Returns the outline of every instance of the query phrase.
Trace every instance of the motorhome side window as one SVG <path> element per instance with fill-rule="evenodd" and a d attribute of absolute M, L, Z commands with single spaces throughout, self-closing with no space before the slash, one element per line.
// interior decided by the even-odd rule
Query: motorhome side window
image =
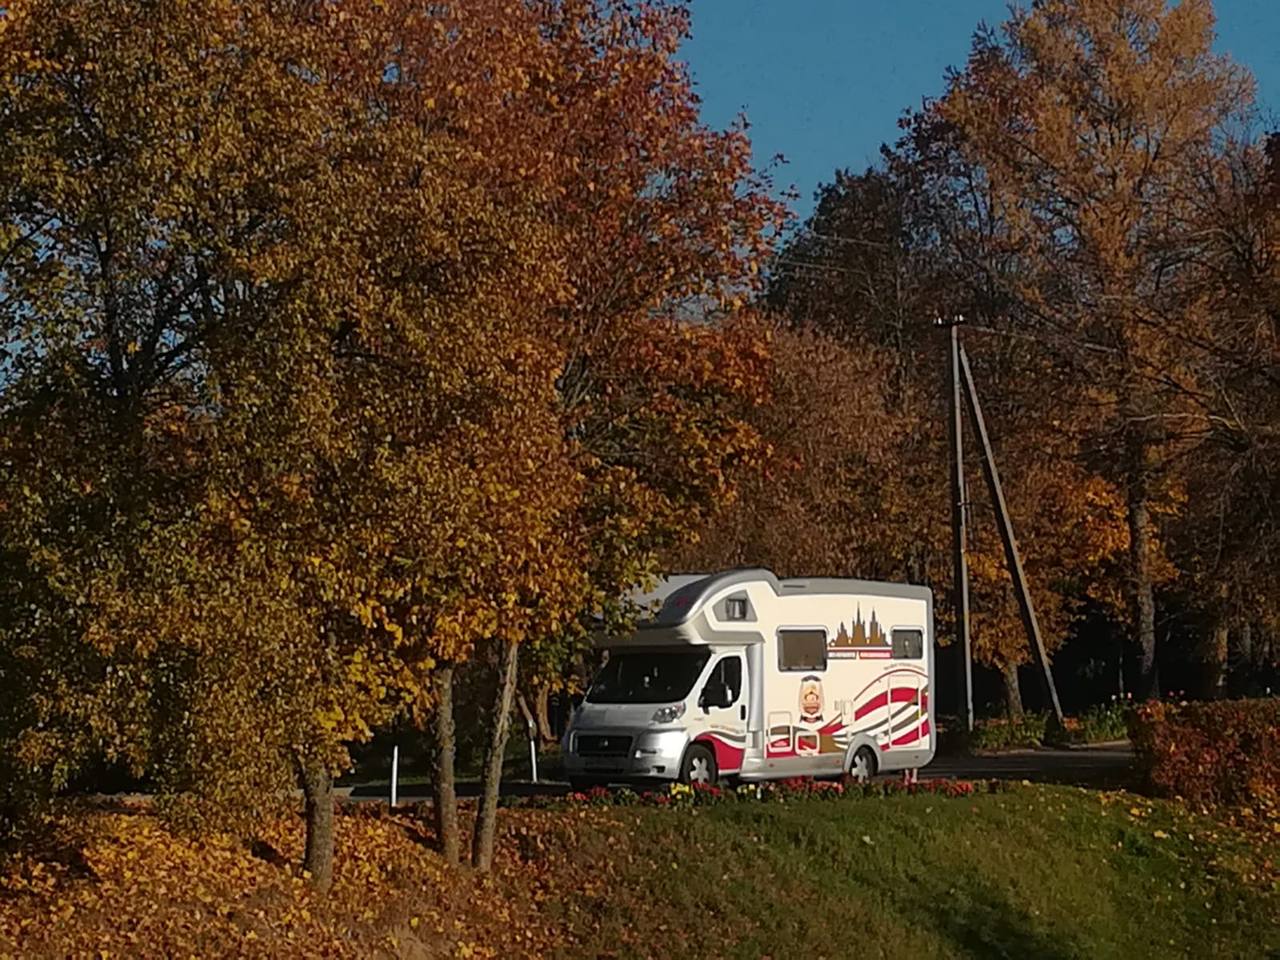
<path fill-rule="evenodd" d="M 891 634 L 892 646 L 892 658 L 897 659 L 919 659 L 923 657 L 923 632 L 915 629 L 894 629 Z"/>
<path fill-rule="evenodd" d="M 778 655 L 779 669 L 783 671 L 825 671 L 827 662 L 827 638 L 825 630 L 811 629 L 783 629 L 778 632 Z"/>

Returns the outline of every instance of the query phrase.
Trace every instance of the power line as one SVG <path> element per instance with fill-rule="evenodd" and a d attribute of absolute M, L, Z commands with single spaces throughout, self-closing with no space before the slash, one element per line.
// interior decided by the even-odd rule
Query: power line
<path fill-rule="evenodd" d="M 883 249 L 900 249 L 899 244 L 882 241 L 876 241 L 853 237 L 847 237 L 822 233 L 806 228 L 802 228 L 796 232 L 824 241 Z"/>
<path fill-rule="evenodd" d="M 792 258 L 778 258 L 773 261 L 773 266 L 792 267 L 813 270 L 819 272 L 826 272 L 837 273 L 846 275 L 852 273 L 849 269 L 835 266 L 828 264 L 796 260 Z"/>

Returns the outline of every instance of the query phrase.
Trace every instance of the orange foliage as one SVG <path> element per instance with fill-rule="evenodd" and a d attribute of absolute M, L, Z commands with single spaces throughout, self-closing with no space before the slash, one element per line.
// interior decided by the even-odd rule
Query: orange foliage
<path fill-rule="evenodd" d="M 550 901 L 572 916 L 585 896 L 602 896 L 610 865 L 594 863 L 589 871 L 572 859 L 579 830 L 619 834 L 624 828 L 617 818 L 595 812 L 504 811 L 495 873 L 488 878 L 447 867 L 435 848 L 435 838 L 416 816 L 356 807 L 335 820 L 337 853 L 332 889 L 318 895 L 292 865 L 302 857 L 297 818 L 284 817 L 262 822 L 251 845 L 217 834 L 197 839 L 172 834 L 144 807 L 89 814 L 59 823 L 48 845 L 13 858 L 0 873 L 0 956 L 115 958 L 210 956 L 256 958 L 393 958 L 546 956 L 564 944 L 563 914 L 545 909 Z"/>
<path fill-rule="evenodd" d="M 720 133 L 702 126 L 688 73 L 674 56 L 689 24 L 681 3 L 359 0 L 343 4 L 25 0 L 1 8 L 0 101 L 13 121 L 0 144 L 0 247 L 7 263 L 1 312 L 19 373 L 6 387 L 4 498 L 20 505 L 0 522 L 11 591 L 41 593 L 0 626 L 0 657 L 22 650 L 22 677 L 0 738 L 25 742 L 20 765 L 46 793 L 61 787 L 79 763 L 104 755 L 155 774 L 165 793 L 203 793 L 244 810 L 280 793 L 296 767 L 340 769 L 347 744 L 407 709 L 430 709 L 430 671 L 492 642 L 554 645 L 577 629 L 580 614 L 648 573 L 656 545 L 682 535 L 710 501 L 731 495 L 734 466 L 752 456 L 756 438 L 739 413 L 759 395 L 763 352 L 743 308 L 782 212 L 755 171 L 742 125 Z"/>

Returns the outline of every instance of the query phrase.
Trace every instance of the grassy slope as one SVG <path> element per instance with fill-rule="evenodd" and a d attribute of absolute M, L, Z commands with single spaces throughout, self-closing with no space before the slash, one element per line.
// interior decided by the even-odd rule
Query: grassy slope
<path fill-rule="evenodd" d="M 197 842 L 169 835 L 148 813 L 98 814 L 76 819 L 47 861 L 28 858 L 0 873 L 0 957 L 121 957 L 383 958 L 700 956 L 837 958 L 842 957 L 1266 957 L 1280 951 L 1280 840 L 1254 836 L 1130 795 L 1038 786 L 960 799 L 926 796 L 736 805 L 676 810 L 629 808 L 503 811 L 496 876 L 486 880 L 444 869 L 426 825 L 408 813 L 388 818 L 369 808 L 339 818 L 337 876 L 329 896 L 314 896 L 292 869 L 302 851 L 297 817 L 262 825 L 262 836 L 281 857 L 264 859 L 229 839 Z"/>
<path fill-rule="evenodd" d="M 1207 837 L 1213 826 L 1159 805 L 1127 798 L 1105 804 L 1100 795 L 1067 788 L 1033 788 L 963 800 L 905 797 L 873 802 L 735 806 L 679 815 L 646 814 L 622 837 L 612 836 L 602 854 L 624 864 L 610 891 L 596 899 L 588 919 L 576 921 L 582 945 L 567 953 L 591 956 L 617 948 L 622 956 L 699 953 L 739 957 L 1006 957 L 1068 958 L 1200 956 L 1259 957 L 1280 949 L 1280 898 L 1243 877 L 1252 869 L 1241 845 Z"/>

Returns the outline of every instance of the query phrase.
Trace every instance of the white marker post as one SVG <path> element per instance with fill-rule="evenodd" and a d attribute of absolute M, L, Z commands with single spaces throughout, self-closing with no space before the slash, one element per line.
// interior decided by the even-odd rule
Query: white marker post
<path fill-rule="evenodd" d="M 398 780 L 398 761 L 399 749 L 398 744 L 393 747 L 393 753 L 390 784 L 390 806 L 393 810 L 397 804 Z"/>
<path fill-rule="evenodd" d="M 537 751 L 536 728 L 530 727 L 529 745 L 532 776 L 532 783 L 538 783 Z"/>
<path fill-rule="evenodd" d="M 526 721 L 529 746 L 532 783 L 538 783 L 537 756 L 537 725 L 525 699 L 522 693 L 517 693 L 517 704 Z"/>

